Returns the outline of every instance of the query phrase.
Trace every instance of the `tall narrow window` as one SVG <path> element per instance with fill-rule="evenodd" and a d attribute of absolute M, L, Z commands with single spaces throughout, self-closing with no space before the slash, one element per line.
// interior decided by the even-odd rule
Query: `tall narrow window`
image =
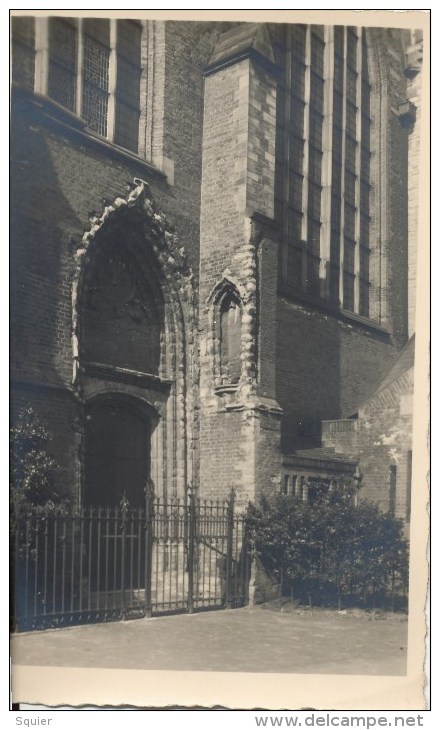
<path fill-rule="evenodd" d="M 389 466 L 389 513 L 394 517 L 396 513 L 396 500 L 397 478 L 397 466 L 393 464 Z"/>
<path fill-rule="evenodd" d="M 370 115 L 370 88 L 368 68 L 367 49 L 364 32 L 362 38 L 361 100 L 361 147 L 360 170 L 360 275 L 359 302 L 359 313 L 365 316 L 369 314 L 370 266 L 369 262 L 370 254 L 370 128 L 371 124 Z"/>
<path fill-rule="evenodd" d="M 230 293 L 222 300 L 220 310 L 220 368 L 222 380 L 228 384 L 234 384 L 238 383 L 241 373 L 241 310 L 239 300 Z"/>
<path fill-rule="evenodd" d="M 290 107 L 287 115 L 290 127 L 288 171 L 289 186 L 288 214 L 289 236 L 287 251 L 287 273 L 288 279 L 295 288 L 300 288 L 302 279 L 302 246 L 301 242 L 302 220 L 304 136 L 305 82 L 305 54 L 307 27 L 303 25 L 292 25 L 287 29 L 291 36 L 290 42 L 291 52 L 288 56 L 286 73 L 290 81 L 290 87 L 287 99 L 290 99 Z"/>
<path fill-rule="evenodd" d="M 330 245 L 330 298 L 332 302 L 339 303 L 340 276 L 341 203 L 342 194 L 345 177 L 343 170 L 344 111 L 344 96 L 345 76 L 344 53 L 344 29 L 340 27 L 334 27 L 334 64 L 332 138 L 332 167 Z"/>
<path fill-rule="evenodd" d="M 76 84 L 77 62 L 78 36 L 76 21 L 70 18 L 49 18 L 49 60 L 48 93 L 50 97 L 72 112 L 76 110 Z"/>
<path fill-rule="evenodd" d="M 141 55 L 141 27 L 138 22 L 129 20 L 120 20 L 117 27 L 117 77 L 115 123 L 115 142 L 120 145 L 136 152 L 138 148 L 138 138 L 140 107 L 140 77 Z"/>
<path fill-rule="evenodd" d="M 357 136 L 357 51 L 358 37 L 355 29 L 348 27 L 346 31 L 346 73 L 345 96 L 345 153 L 344 157 L 345 165 L 344 211 L 343 259 L 342 304 L 345 309 L 355 311 L 355 266 L 356 230 L 357 196 L 356 192 L 357 184 L 357 147 L 358 143 Z"/>
<path fill-rule="evenodd" d="M 319 293 L 320 242 L 321 228 L 321 182 L 323 147 L 322 142 L 323 120 L 324 82 L 324 49 L 323 26 L 312 26 L 310 46 L 311 46 L 309 133 L 308 184 L 307 219 L 307 287 L 310 292 Z"/>
<path fill-rule="evenodd" d="M 14 82 L 23 87 L 32 90 L 34 87 L 35 63 L 35 19 L 31 17 L 12 17 L 12 78 Z"/>
<path fill-rule="evenodd" d="M 99 19 L 84 19 L 84 42 L 83 75 L 83 92 L 82 115 L 90 128 L 103 136 L 107 136 L 107 121 L 109 90 L 110 28 L 109 20 Z"/>

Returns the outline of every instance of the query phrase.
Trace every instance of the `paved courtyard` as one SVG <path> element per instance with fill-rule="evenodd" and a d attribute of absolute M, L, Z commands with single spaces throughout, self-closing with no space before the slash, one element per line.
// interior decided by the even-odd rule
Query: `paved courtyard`
<path fill-rule="evenodd" d="M 406 675 L 407 622 L 404 617 L 369 619 L 365 616 L 314 611 L 284 613 L 253 607 L 249 608 L 91 625 L 16 635 L 12 637 L 12 659 L 15 664 L 104 668 L 209 671 L 318 673 L 375 675 Z"/>

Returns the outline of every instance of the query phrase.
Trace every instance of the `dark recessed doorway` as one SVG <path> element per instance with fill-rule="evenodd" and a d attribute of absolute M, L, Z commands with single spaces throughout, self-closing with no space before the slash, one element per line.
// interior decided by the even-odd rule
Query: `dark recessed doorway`
<path fill-rule="evenodd" d="M 150 452 L 151 426 L 149 418 L 131 405 L 113 398 L 96 399 L 88 405 L 86 412 L 85 447 L 85 484 L 84 501 L 86 506 L 119 507 L 125 495 L 130 507 L 139 507 L 145 504 L 145 487 L 150 476 Z"/>

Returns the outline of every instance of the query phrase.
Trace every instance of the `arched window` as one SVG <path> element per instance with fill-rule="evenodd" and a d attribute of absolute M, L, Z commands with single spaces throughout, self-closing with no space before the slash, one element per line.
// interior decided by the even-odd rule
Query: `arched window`
<path fill-rule="evenodd" d="M 220 370 L 223 383 L 232 384 L 238 383 L 241 373 L 241 309 L 240 302 L 237 296 L 233 293 L 229 293 L 221 300 L 220 311 Z"/>

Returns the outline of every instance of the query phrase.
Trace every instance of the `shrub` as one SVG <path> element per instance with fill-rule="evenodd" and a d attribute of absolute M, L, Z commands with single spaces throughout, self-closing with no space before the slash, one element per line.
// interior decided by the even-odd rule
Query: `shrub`
<path fill-rule="evenodd" d="M 61 480 L 61 470 L 57 462 L 50 452 L 51 436 L 32 408 L 28 407 L 20 411 L 16 421 L 10 431 L 10 541 L 10 574 L 13 578 L 10 595 L 11 630 L 15 630 L 18 616 L 29 609 L 23 602 L 30 586 L 40 586 L 35 591 L 34 599 L 40 608 L 45 610 L 45 594 L 40 587 L 44 584 L 46 567 L 44 559 L 38 562 L 38 535 L 44 534 L 45 546 L 45 556 L 53 554 L 53 536 L 44 531 L 53 513 L 67 512 L 69 502 Z"/>
<path fill-rule="evenodd" d="M 52 510 L 61 506 L 66 503 L 66 495 L 59 484 L 60 467 L 49 451 L 51 439 L 50 435 L 31 407 L 27 407 L 20 411 L 16 422 L 10 431 L 10 492 L 12 515 L 17 514 L 27 509 L 38 510 Z"/>
<path fill-rule="evenodd" d="M 382 513 L 376 504 L 363 501 L 356 504 L 356 488 L 353 483 L 345 484 L 341 481 L 315 480 L 309 492 L 309 501 L 305 502 L 296 497 L 279 494 L 271 498 L 262 498 L 259 504 L 249 506 L 247 517 L 249 533 L 256 556 L 266 571 L 278 582 L 281 596 L 293 591 L 300 600 L 342 606 L 343 600 L 352 604 L 374 605 L 378 602 L 393 608 L 396 594 L 406 594 L 408 577 L 408 545 L 402 534 L 402 523 L 388 514 Z"/>

